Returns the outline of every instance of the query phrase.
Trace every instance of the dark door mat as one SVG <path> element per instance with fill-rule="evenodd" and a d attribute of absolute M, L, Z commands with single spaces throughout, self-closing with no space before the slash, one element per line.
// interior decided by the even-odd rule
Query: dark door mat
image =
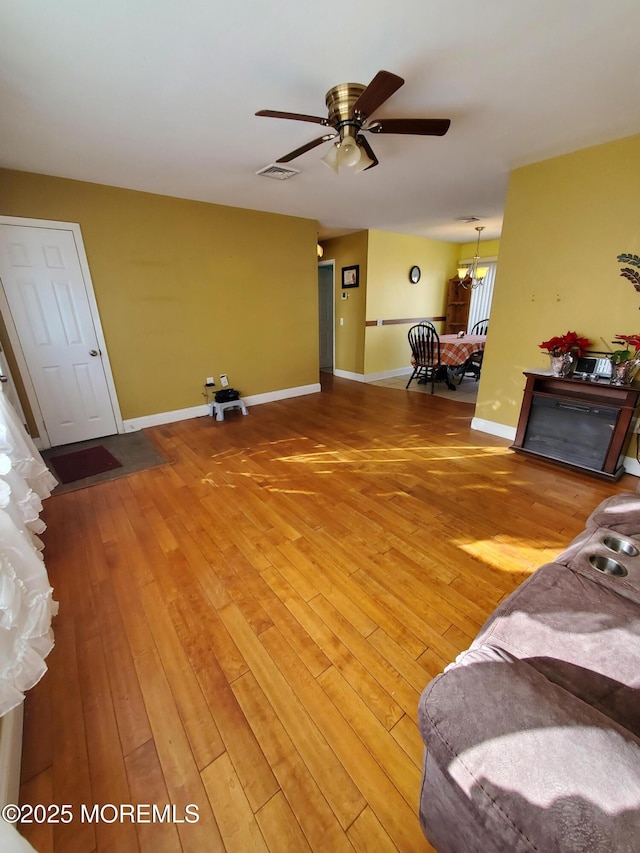
<path fill-rule="evenodd" d="M 102 444 L 97 446 L 53 456 L 50 456 L 49 461 L 53 468 L 55 474 L 61 482 L 65 484 L 118 468 L 123 466 Z"/>
<path fill-rule="evenodd" d="M 42 450 L 42 458 L 61 482 L 53 491 L 54 496 L 122 477 L 122 476 L 166 464 L 167 460 L 143 431 L 110 436 L 69 445 Z M 116 467 L 110 467 L 99 472 L 66 482 L 57 466 L 59 460 L 66 456 L 74 455 L 101 447 L 100 454 L 105 460 L 104 451 L 115 460 Z"/>

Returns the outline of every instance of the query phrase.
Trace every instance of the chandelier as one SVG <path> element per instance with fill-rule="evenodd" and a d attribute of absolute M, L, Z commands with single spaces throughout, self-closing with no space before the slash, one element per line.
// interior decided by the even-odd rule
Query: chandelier
<path fill-rule="evenodd" d="M 481 285 L 488 271 L 488 267 L 482 267 L 478 266 L 480 258 L 479 253 L 480 235 L 485 226 L 476 226 L 475 230 L 478 232 L 476 251 L 473 259 L 473 263 L 471 267 L 458 267 L 458 276 L 462 287 L 466 289 L 474 289 Z"/>

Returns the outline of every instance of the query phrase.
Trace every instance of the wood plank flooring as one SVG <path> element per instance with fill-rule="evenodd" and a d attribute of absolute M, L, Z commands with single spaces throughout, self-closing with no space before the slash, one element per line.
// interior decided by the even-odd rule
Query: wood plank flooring
<path fill-rule="evenodd" d="M 21 793 L 22 803 L 70 804 L 74 817 L 68 824 L 22 825 L 21 830 L 40 853 L 204 851 L 298 853 L 305 851 L 429 852 L 417 818 L 422 750 L 415 712 L 422 687 L 470 643 L 490 611 L 536 567 L 554 557 L 581 529 L 591 509 L 613 491 L 635 490 L 637 479 L 627 476 L 615 485 L 513 454 L 505 441 L 470 430 L 473 405 L 324 377 L 322 393 L 251 408 L 248 418 L 232 411 L 221 424 L 207 417 L 147 430 L 172 464 L 47 500 L 46 563 L 61 611 L 54 622 L 56 642 L 45 678 L 27 695 Z M 112 819 L 126 803 L 142 806 L 141 822 Z M 173 804 L 175 821 L 152 820 L 150 808 Z M 103 806 L 104 821 L 82 820 L 82 807 Z M 200 819 L 189 823 L 187 805 Z"/>

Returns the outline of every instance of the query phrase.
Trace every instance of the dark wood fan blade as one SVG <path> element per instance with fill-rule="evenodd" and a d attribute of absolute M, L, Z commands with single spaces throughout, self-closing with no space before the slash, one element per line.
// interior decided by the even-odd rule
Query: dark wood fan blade
<path fill-rule="evenodd" d="M 302 114 L 278 111 L 270 110 L 261 110 L 255 113 L 256 116 L 260 116 L 277 118 L 303 121 L 322 124 L 326 126 L 330 126 L 327 118 Z"/>
<path fill-rule="evenodd" d="M 401 134 L 442 136 L 446 134 L 452 122 L 448 119 L 380 119 L 374 121 L 367 127 L 362 129 L 375 133 L 388 133 Z"/>
<path fill-rule="evenodd" d="M 406 82 L 400 77 L 387 71 L 380 70 L 356 101 L 352 110 L 352 114 L 356 114 L 367 117 L 371 115 L 392 95 Z"/>
<path fill-rule="evenodd" d="M 365 171 L 378 165 L 379 162 L 376 156 L 366 138 L 361 135 L 360 134 L 357 138 L 358 143 L 364 150 L 368 156 L 373 162 L 362 171 Z"/>
<path fill-rule="evenodd" d="M 284 163 L 289 162 L 294 159 L 319 145 L 324 142 L 334 138 L 338 134 L 326 134 L 300 147 L 282 157 L 278 158 L 277 163 Z"/>

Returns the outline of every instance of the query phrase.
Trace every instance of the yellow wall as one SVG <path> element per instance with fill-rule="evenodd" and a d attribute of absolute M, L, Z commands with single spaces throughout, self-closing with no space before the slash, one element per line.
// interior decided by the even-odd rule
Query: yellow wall
<path fill-rule="evenodd" d="M 500 239 L 489 240 L 481 241 L 478 253 L 480 258 L 497 257 L 499 251 Z M 458 245 L 458 260 L 469 259 L 474 258 L 477 245 L 477 237 L 475 241 Z"/>
<path fill-rule="evenodd" d="M 33 174 L 0 170 L 0 214 L 74 222 L 81 226 L 123 417 L 130 418 L 199 405 L 205 376 L 225 372 L 245 396 L 318 382 L 318 331 L 316 225 L 314 221 L 195 202 Z M 624 252 L 640 254 L 640 134 L 519 169 L 511 175 L 500 247 L 500 258 L 476 416 L 508 427 L 517 425 L 524 384 L 523 370 L 547 367 L 548 360 L 537 344 L 569 329 L 591 338 L 598 349 L 619 334 L 640 333 L 640 296 L 621 275 L 616 256 Z M 362 232 L 326 241 L 324 258 L 336 263 L 336 317 L 345 319 L 343 327 L 336 323 L 336 369 L 363 375 L 406 367 L 406 326 L 365 327 L 365 320 L 444 315 L 446 282 L 454 274 L 457 259 L 474 255 L 475 243 L 451 244 L 383 232 Z M 360 288 L 348 290 L 349 300 L 341 300 L 340 267 L 360 264 Z M 414 263 L 423 269 L 419 285 L 410 285 L 407 272 Z M 482 256 L 497 254 L 497 240 L 479 244 Z"/>
<path fill-rule="evenodd" d="M 445 317 L 448 280 L 456 274 L 457 261 L 461 256 L 461 245 L 412 236 L 380 231 L 362 231 L 341 237 L 323 241 L 323 261 L 335 260 L 336 300 L 336 369 L 362 376 L 401 370 L 409 366 L 407 331 L 412 323 L 366 326 L 367 321 Z M 341 267 L 360 264 L 360 288 L 347 290 L 348 300 L 341 300 Z M 421 278 L 417 284 L 411 284 L 408 271 L 415 265 L 421 267 Z M 498 240 L 487 242 L 493 254 L 497 254 Z M 436 328 L 442 330 L 443 322 L 435 322 Z M 342 317 L 345 325 L 339 325 Z"/>
<path fill-rule="evenodd" d="M 227 372 L 231 384 L 246 396 L 318 382 L 317 225 L 314 221 L 178 199 L 41 175 L 0 170 L 0 214 L 80 223 L 122 415 L 125 419 L 200 405 L 205 376 Z"/>
<path fill-rule="evenodd" d="M 335 260 L 335 310 L 336 314 L 335 331 L 335 369 L 358 374 L 364 373 L 364 349 L 366 298 L 368 274 L 368 231 L 362 231 L 323 241 L 324 254 L 323 261 Z M 341 284 L 341 268 L 359 264 L 359 287 L 343 290 Z M 341 293 L 346 293 L 348 298 L 343 301 Z M 340 326 L 340 318 L 344 319 L 344 324 Z"/>
<path fill-rule="evenodd" d="M 592 339 L 595 349 L 605 349 L 601 337 L 608 343 L 618 334 L 640 334 L 640 295 L 628 280 L 622 278 L 616 256 L 622 253 L 640 254 L 640 134 L 518 169 L 512 173 L 508 192 L 492 310 L 476 416 L 514 428 L 517 424 L 524 385 L 523 369 L 548 368 L 548 358 L 537 345 L 542 341 L 571 329 Z"/>
<path fill-rule="evenodd" d="M 445 315 L 448 280 L 456 274 L 456 264 L 459 254 L 459 245 L 411 236 L 379 231 L 369 231 L 369 238 L 366 321 L 438 317 Z M 367 327 L 365 335 L 365 353 L 364 374 L 369 375 L 410 366 L 407 333 L 411 323 Z M 416 285 L 409 281 L 409 269 L 416 264 L 421 270 L 421 279 Z M 437 329 L 441 331 L 442 323 L 435 323 Z"/>

